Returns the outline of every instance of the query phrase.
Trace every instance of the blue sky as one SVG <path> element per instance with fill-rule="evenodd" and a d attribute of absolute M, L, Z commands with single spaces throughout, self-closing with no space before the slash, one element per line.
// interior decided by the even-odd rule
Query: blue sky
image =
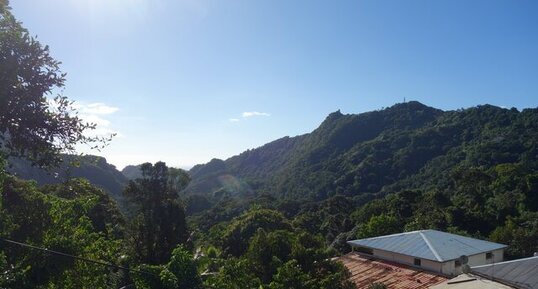
<path fill-rule="evenodd" d="M 278 138 L 311 132 L 329 113 L 339 109 L 344 113 L 357 113 L 387 107 L 403 100 L 417 100 L 437 108 L 454 109 L 488 103 L 500 106 L 523 108 L 538 106 L 538 1 L 529 0 L 445 1 L 397 1 L 229 0 L 12 0 L 13 14 L 43 43 L 49 45 L 53 56 L 63 62 L 62 69 L 67 75 L 65 94 L 76 101 L 82 116 L 99 124 L 98 133 L 117 132 L 118 136 L 99 154 L 120 168 L 128 164 L 162 160 L 173 166 L 187 167 L 209 161 L 212 157 L 226 158 Z"/>

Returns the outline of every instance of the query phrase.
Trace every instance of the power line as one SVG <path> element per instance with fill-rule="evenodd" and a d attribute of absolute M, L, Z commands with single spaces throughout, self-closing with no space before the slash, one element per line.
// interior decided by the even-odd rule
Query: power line
<path fill-rule="evenodd" d="M 105 261 L 94 260 L 78 256 L 76 256 L 61 252 L 52 250 L 45 248 L 32 245 L 3 238 L 0 237 L 0 240 L 8 243 L 17 245 L 28 248 L 62 256 L 79 260 L 85 262 L 101 265 L 103 266 L 115 268 L 132 272 L 146 274 L 159 277 L 158 275 L 151 272 L 129 268 L 111 263 L 103 262 Z"/>

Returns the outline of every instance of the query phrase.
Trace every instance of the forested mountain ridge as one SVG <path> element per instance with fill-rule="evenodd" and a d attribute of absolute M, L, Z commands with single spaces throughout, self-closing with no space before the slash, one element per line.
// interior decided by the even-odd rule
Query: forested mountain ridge
<path fill-rule="evenodd" d="M 236 233 L 222 229 L 254 206 L 278 211 L 288 218 L 295 228 L 320 235 L 337 252 L 344 253 L 348 251 L 347 240 L 422 229 L 436 229 L 493 241 L 509 245 L 506 258 L 531 256 L 538 248 L 538 109 L 507 109 L 489 105 L 484 105 L 452 111 L 441 111 L 416 102 L 395 105 L 387 109 L 355 115 L 344 115 L 339 112 L 331 113 L 320 126 L 311 133 L 295 137 L 286 137 L 226 160 L 213 160 L 207 164 L 194 167 L 190 172 L 192 180 L 185 196 L 188 213 L 193 227 L 197 227 L 210 244 L 222 243 L 223 248 L 232 247 L 236 241 L 229 237 Z"/>
<path fill-rule="evenodd" d="M 129 180 L 122 172 L 118 171 L 114 165 L 108 163 L 105 158 L 91 155 L 78 156 L 72 155 L 62 155 L 63 162 L 58 167 L 45 169 L 34 166 L 28 161 L 20 158 L 8 158 L 8 164 L 7 171 L 16 176 L 22 179 L 36 181 L 38 185 L 58 184 L 65 182 L 71 178 L 85 178 L 94 185 L 104 190 L 121 206 L 123 205 L 122 191 L 127 184 Z"/>
<path fill-rule="evenodd" d="M 129 180 L 133 180 L 137 178 L 140 178 L 142 175 L 141 168 L 140 170 L 141 165 L 128 165 L 121 170 L 121 173 Z"/>
<path fill-rule="evenodd" d="M 491 166 L 502 163 L 518 162 L 523 160 L 531 162 L 536 158 L 536 146 L 538 126 L 538 109 L 526 109 L 520 112 L 515 109 L 507 109 L 486 105 L 453 111 L 443 111 L 413 101 L 398 104 L 382 110 L 358 114 L 343 115 L 339 111 L 330 114 L 317 129 L 308 134 L 282 138 L 258 148 L 241 153 L 224 161 L 214 160 L 207 164 L 193 167 L 190 172 L 192 181 L 186 192 L 193 193 L 210 193 L 225 190 L 232 194 L 246 191 L 232 191 L 223 179 L 243 183 L 239 188 L 258 193 L 269 193 L 276 196 L 320 200 L 336 194 L 355 196 L 363 194 L 382 194 L 403 189 L 418 189 L 431 188 L 448 181 L 446 173 L 458 166 Z"/>

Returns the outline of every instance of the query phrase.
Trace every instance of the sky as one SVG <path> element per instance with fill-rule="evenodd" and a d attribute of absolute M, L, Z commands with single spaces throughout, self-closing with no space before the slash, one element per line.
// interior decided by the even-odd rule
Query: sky
<path fill-rule="evenodd" d="M 344 113 L 359 113 L 383 108 L 407 100 L 417 100 L 429 106 L 449 110 L 487 104 L 521 109 L 538 106 L 538 1 L 530 0 L 464 0 L 349 1 L 283 0 L 11 0 L 12 13 L 43 44 L 49 45 L 52 56 L 62 62 L 62 71 L 68 74 L 63 93 L 73 100 L 82 117 L 97 124 L 96 135 L 117 134 L 106 149 L 92 154 L 101 155 L 120 169 L 126 165 L 163 160 L 171 166 L 186 168 L 217 158 L 224 159 L 279 138 L 307 133 L 316 128 L 329 113 L 340 110 Z"/>

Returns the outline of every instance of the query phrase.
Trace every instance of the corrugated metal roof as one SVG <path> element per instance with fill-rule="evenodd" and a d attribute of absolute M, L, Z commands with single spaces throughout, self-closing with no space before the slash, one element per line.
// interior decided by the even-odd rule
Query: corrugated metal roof
<path fill-rule="evenodd" d="M 471 269 L 472 272 L 504 283 L 510 284 L 519 288 L 530 289 L 534 289 L 538 288 L 538 256 L 528 258 L 520 259 L 493 264 L 473 267 Z"/>
<path fill-rule="evenodd" d="M 351 273 L 350 280 L 356 284 L 358 289 L 366 288 L 372 283 L 377 282 L 385 284 L 390 289 L 419 289 L 428 288 L 447 280 L 447 278 L 436 274 L 400 264 L 392 262 L 370 258 L 353 253 L 348 254 L 338 258 L 348 269 Z"/>
<path fill-rule="evenodd" d="M 449 280 L 434 286 L 430 287 L 430 289 L 512 289 L 514 288 L 503 284 L 474 275 L 470 274 L 462 274 Z"/>
<path fill-rule="evenodd" d="M 441 262 L 443 262 L 456 259 L 463 255 L 469 256 L 506 247 L 506 245 L 491 242 L 458 235 L 434 230 L 421 230 L 377 237 L 350 241 L 347 242 L 353 246 L 360 246 L 394 252 L 410 256 Z"/>

